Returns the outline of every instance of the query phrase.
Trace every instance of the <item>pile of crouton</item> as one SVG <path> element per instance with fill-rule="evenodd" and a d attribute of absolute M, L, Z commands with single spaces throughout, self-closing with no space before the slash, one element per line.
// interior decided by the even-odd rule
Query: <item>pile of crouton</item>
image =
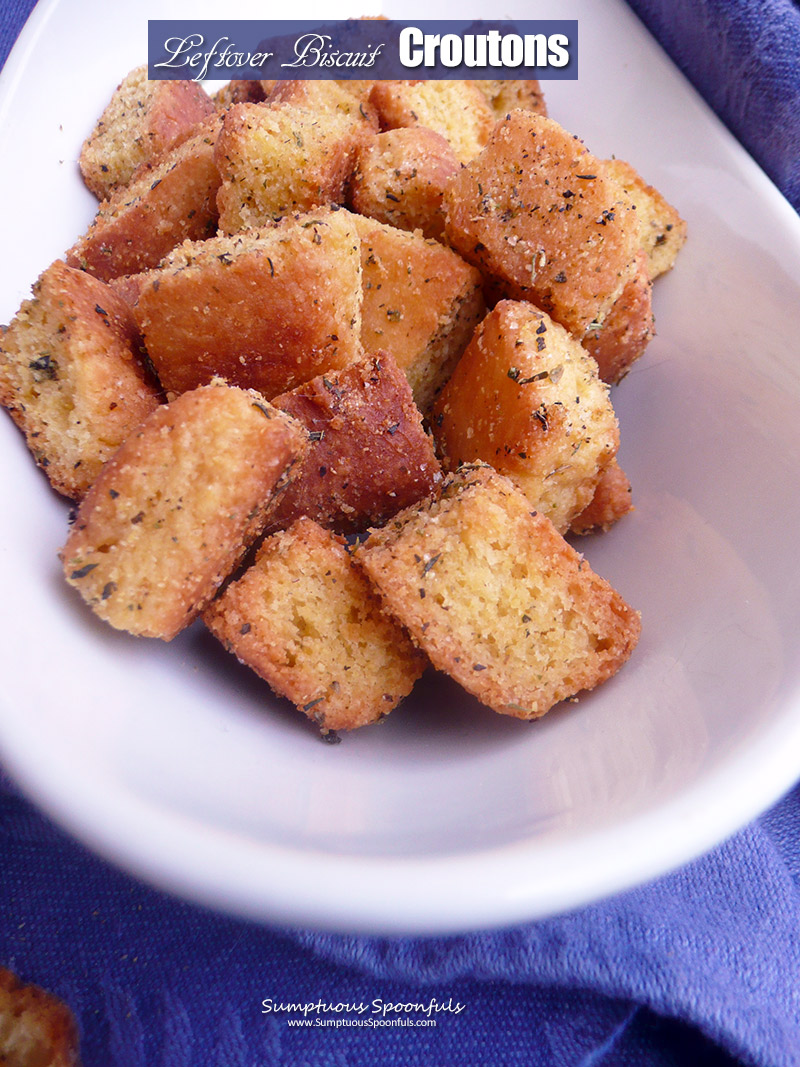
<path fill-rule="evenodd" d="M 595 158 L 579 138 L 549 117 L 535 81 L 233 81 L 212 98 L 195 82 L 148 81 L 143 67 L 126 76 L 81 149 L 80 173 L 100 203 L 90 228 L 39 279 L 1 339 L 0 397 L 54 488 L 78 506 L 62 555 L 65 577 L 100 618 L 128 633 L 168 641 L 199 617 L 230 651 L 309 717 L 326 737 L 385 718 L 432 664 L 498 713 L 530 720 L 612 676 L 628 658 L 639 637 L 640 617 L 564 537 L 610 527 L 631 510 L 631 487 L 616 459 L 620 432 L 609 393 L 643 352 L 653 333 L 653 278 L 670 269 L 686 235 L 682 218 L 627 162 Z"/>

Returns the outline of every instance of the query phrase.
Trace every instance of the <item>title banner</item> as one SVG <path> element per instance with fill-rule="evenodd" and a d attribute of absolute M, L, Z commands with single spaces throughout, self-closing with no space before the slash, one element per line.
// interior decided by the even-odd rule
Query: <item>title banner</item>
<path fill-rule="evenodd" d="M 325 24 L 311 21 L 150 20 L 148 26 L 148 67 L 150 79 L 222 80 L 233 79 L 460 79 L 578 79 L 578 24 L 576 20 L 433 21 L 353 20 Z"/>

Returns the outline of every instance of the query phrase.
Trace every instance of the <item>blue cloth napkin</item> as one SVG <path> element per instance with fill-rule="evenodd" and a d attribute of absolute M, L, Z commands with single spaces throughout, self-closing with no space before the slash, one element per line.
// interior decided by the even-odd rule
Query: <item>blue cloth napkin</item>
<path fill-rule="evenodd" d="M 800 211 L 800 9 L 794 0 L 627 0 L 631 6 L 702 95 L 783 192 L 796 209 Z"/>
<path fill-rule="evenodd" d="M 374 939 L 266 929 L 174 900 L 107 866 L 46 821 L 0 776 L 0 962 L 65 998 L 81 1020 L 85 1067 L 255 1067 L 390 1064 L 394 1067 L 622 1067 L 626 1065 L 796 1065 L 800 1054 L 800 788 L 752 826 L 699 861 L 646 887 L 560 918 L 488 934 L 435 939 Z M 434 1021 L 436 1026 L 371 1026 L 368 1020 Z M 305 1014 L 276 1010 L 291 1003 L 319 1006 Z M 367 1005 L 365 1014 L 334 1011 L 339 1004 Z M 308 1028 L 291 1027 L 290 1020 L 310 1021 Z M 408 1012 L 385 1006 L 422 1005 Z M 338 1028 L 316 1023 L 344 1020 Z"/>
<path fill-rule="evenodd" d="M 391 1065 L 395 1067 L 500 1067 L 731 1064 L 785 1067 L 800 1063 L 800 788 L 765 816 L 702 859 L 648 886 L 559 918 L 502 931 L 439 939 L 377 939 L 270 930 L 177 901 L 116 871 L 75 843 L 33 808 L 0 771 L 0 963 L 63 996 L 80 1020 L 85 1067 L 233 1067 Z M 793 202 L 800 209 L 800 11 L 787 0 L 631 0 L 632 5 L 707 99 Z M 31 6 L 30 0 L 9 0 L 0 11 L 0 59 L 2 63 Z M 286 1003 L 317 1005 L 302 1012 L 281 1010 Z M 335 1008 L 365 1004 L 362 1014 Z"/>

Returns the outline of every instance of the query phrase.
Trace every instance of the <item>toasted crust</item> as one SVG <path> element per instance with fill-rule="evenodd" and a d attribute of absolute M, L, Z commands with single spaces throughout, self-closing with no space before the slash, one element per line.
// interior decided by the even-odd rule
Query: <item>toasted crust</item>
<path fill-rule="evenodd" d="M 363 143 L 357 151 L 355 170 L 350 184 L 349 204 L 359 213 L 404 230 L 420 229 L 427 238 L 441 238 L 444 228 L 442 205 L 444 190 L 460 165 L 450 145 L 441 134 L 422 126 L 386 131 Z"/>
<path fill-rule="evenodd" d="M 268 502 L 305 446 L 305 433 L 284 414 L 270 407 L 259 394 L 219 383 L 192 391 L 153 412 L 108 462 L 81 505 L 62 554 L 65 576 L 100 618 L 129 633 L 170 640 L 204 608 L 263 527 Z"/>
<path fill-rule="evenodd" d="M 584 534 L 599 530 L 606 531 L 621 518 L 633 510 L 631 484 L 615 458 L 603 469 L 590 504 L 571 523 L 570 532 L 576 534 Z"/>
<path fill-rule="evenodd" d="M 657 189 L 647 183 L 629 163 L 618 159 L 605 161 L 609 172 L 636 205 L 641 247 L 647 255 L 648 272 L 652 280 L 671 269 L 680 250 L 685 242 L 687 234 L 687 225 L 678 212 Z"/>
<path fill-rule="evenodd" d="M 110 280 L 107 284 L 109 289 L 126 304 L 132 313 L 141 292 L 150 277 L 150 272 L 145 272 L 129 275 L 124 275 Z"/>
<path fill-rule="evenodd" d="M 609 384 L 616 384 L 626 375 L 635 361 L 640 358 L 655 333 L 651 299 L 652 293 L 652 284 L 645 252 L 639 251 L 637 259 L 637 271 L 628 282 L 601 325 L 596 329 L 589 331 L 582 340 L 583 346 L 597 362 L 601 378 Z"/>
<path fill-rule="evenodd" d="M 355 105 L 355 115 L 333 107 L 326 112 L 290 103 L 242 104 L 233 106 L 225 113 L 224 126 L 217 145 L 216 161 L 222 178 L 218 199 L 220 231 L 228 234 L 263 225 L 292 211 L 307 211 L 322 205 L 344 203 L 346 183 L 353 169 L 356 149 L 367 128 L 354 97 L 348 97 Z"/>
<path fill-rule="evenodd" d="M 471 81 L 449 80 L 432 81 L 380 81 L 375 83 L 369 100 L 377 109 L 383 129 L 423 126 L 440 133 L 449 143 L 459 161 L 466 163 L 478 153 L 486 143 L 495 121 L 495 116 L 484 94 Z"/>
<path fill-rule="evenodd" d="M 271 509 L 267 530 L 286 528 L 298 517 L 307 515 L 320 524 L 347 533 L 362 531 L 369 525 L 380 525 L 399 510 L 432 493 L 442 474 L 429 437 L 425 433 L 406 378 L 389 353 L 381 353 L 315 379 L 274 399 L 274 405 L 297 419 L 309 432 L 309 448 L 296 478 Z"/>
<path fill-rule="evenodd" d="M 0 401 L 26 436 L 28 447 L 56 490 L 71 498 L 81 498 L 99 474 L 101 467 L 133 429 L 159 404 L 156 386 L 148 380 L 138 360 L 139 337 L 129 308 L 103 283 L 57 260 L 44 272 L 0 341 Z"/>
<path fill-rule="evenodd" d="M 360 216 L 353 216 L 354 225 L 361 239 L 361 257 L 363 282 L 362 341 L 366 351 L 389 350 L 406 375 L 418 407 L 425 413 L 464 350 L 484 309 L 480 274 L 453 251 L 416 233 L 409 233 Z"/>
<path fill-rule="evenodd" d="M 123 79 L 81 150 L 79 164 L 86 185 L 101 200 L 108 199 L 117 188 L 126 186 L 139 167 L 154 160 L 189 137 L 197 125 L 214 114 L 214 105 L 199 83 L 188 81 L 148 81 L 147 66 L 139 66 Z"/>
<path fill-rule="evenodd" d="M 547 109 L 540 83 L 536 80 L 509 80 L 478 80 L 473 83 L 483 92 L 497 120 L 501 119 L 514 109 L 528 110 L 547 116 Z"/>
<path fill-rule="evenodd" d="M 215 232 L 217 219 L 216 196 L 220 180 L 214 160 L 214 146 L 221 120 L 216 118 L 204 124 L 196 134 L 154 162 L 143 165 L 128 185 L 120 189 L 99 206 L 97 215 L 86 234 L 65 254 L 68 265 L 83 269 L 105 281 L 121 275 L 132 274 L 154 267 L 181 241 L 203 239 Z"/>
<path fill-rule="evenodd" d="M 618 425 L 608 395 L 608 388 L 598 378 L 596 364 L 565 329 L 529 303 L 503 301 L 483 320 L 437 402 L 432 423 L 439 448 L 451 469 L 464 463 L 482 459 L 516 483 L 527 496 L 531 506 L 547 516 L 562 533 L 574 519 L 590 503 L 604 468 L 615 457 L 619 441 Z"/>
<path fill-rule="evenodd" d="M 79 1038 L 77 1024 L 68 1007 L 54 995 L 35 985 L 25 985 L 9 970 L 0 967 L 0 1062 L 8 1067 L 79 1067 Z"/>
<path fill-rule="evenodd" d="M 593 322 L 600 323 L 635 272 L 639 233 L 633 206 L 622 188 L 606 174 L 605 165 L 590 154 L 582 143 L 553 121 L 529 111 L 515 110 L 497 125 L 485 150 L 453 179 L 445 193 L 446 229 L 450 242 L 468 260 L 509 286 L 509 294 L 532 301 L 580 338 Z"/>
<path fill-rule="evenodd" d="M 378 118 L 375 110 L 368 102 L 373 82 L 350 82 L 343 80 L 315 79 L 311 80 L 288 80 L 276 82 L 268 98 L 269 103 L 290 104 L 311 110 L 321 116 L 336 113 L 344 114 L 358 125 L 376 131 L 378 127 Z"/>
<path fill-rule="evenodd" d="M 484 466 L 463 468 L 446 480 L 437 501 L 400 513 L 383 529 L 373 532 L 356 556 L 383 598 L 386 608 L 400 620 L 437 668 L 448 673 L 470 692 L 499 713 L 525 719 L 538 718 L 558 702 L 603 682 L 620 668 L 635 646 L 640 630 L 640 618 L 604 580 L 597 576 L 542 515 L 532 511 L 526 497 L 508 480 Z"/>
<path fill-rule="evenodd" d="M 274 86 L 275 81 L 246 80 L 234 79 L 218 90 L 212 98 L 217 110 L 223 111 L 238 103 L 259 103 L 264 101 Z"/>
<path fill-rule="evenodd" d="M 320 212 L 305 216 L 289 217 L 270 228 L 181 246 L 165 262 L 162 268 L 136 283 L 140 294 L 134 311 L 150 356 L 166 389 L 179 393 L 221 376 L 233 384 L 256 388 L 269 398 L 295 387 L 324 371 L 345 366 L 360 355 L 361 261 L 358 236 L 347 212 Z"/>
<path fill-rule="evenodd" d="M 206 611 L 204 621 L 225 646 L 320 726 L 323 732 L 352 729 L 383 719 L 411 689 L 426 666 L 425 657 L 416 650 L 403 630 L 382 612 L 381 603 L 338 539 L 309 519 L 300 519 L 288 530 L 265 540 L 254 565 Z"/>

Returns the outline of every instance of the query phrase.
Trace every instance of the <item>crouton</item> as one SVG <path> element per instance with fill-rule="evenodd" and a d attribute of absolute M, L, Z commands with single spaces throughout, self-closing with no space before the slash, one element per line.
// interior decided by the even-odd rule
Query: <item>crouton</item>
<path fill-rule="evenodd" d="M 529 303 L 503 301 L 483 320 L 436 403 L 432 422 L 439 449 L 450 469 L 475 460 L 485 461 L 520 486 L 532 507 L 548 517 L 562 534 L 590 503 L 604 468 L 610 463 L 618 450 L 619 432 L 606 385 L 599 380 L 596 364 L 567 330 Z"/>
<path fill-rule="evenodd" d="M 214 146 L 221 119 L 215 118 L 202 126 L 197 133 L 154 162 L 143 165 L 128 185 L 114 193 L 109 200 L 102 203 L 89 229 L 66 254 L 67 264 L 84 270 L 105 281 L 121 275 L 136 273 L 156 266 L 172 249 L 185 240 L 201 240 L 215 233 L 217 217 L 216 197 L 220 179 L 214 160 Z"/>
<path fill-rule="evenodd" d="M 216 383 L 184 394 L 151 414 L 106 464 L 82 503 L 61 556 L 67 581 L 77 589 L 96 614 L 116 628 L 133 634 L 170 640 L 205 607 L 264 526 L 267 505 L 305 447 L 305 432 L 287 416 L 268 405 L 260 394 Z"/>
<path fill-rule="evenodd" d="M 7 1067 L 79 1067 L 79 1037 L 76 1022 L 68 1007 L 58 998 L 37 986 L 24 984 L 9 970 L 0 967 L 0 1062 Z"/>
<path fill-rule="evenodd" d="M 24 302 L 0 341 L 0 400 L 25 435 L 29 448 L 55 489 L 69 498 L 81 498 L 97 477 L 102 466 L 133 429 L 159 404 L 157 388 L 147 377 L 138 359 L 139 338 L 130 310 L 105 284 L 56 260 L 41 276 L 34 287 L 32 299 Z"/>
<path fill-rule="evenodd" d="M 356 147 L 363 136 L 366 125 L 356 106 L 355 116 L 337 108 L 319 111 L 293 104 L 276 102 L 264 104 L 238 104 L 226 111 L 222 132 L 217 143 L 216 162 L 223 180 L 218 195 L 220 231 L 228 234 L 260 226 L 289 212 L 310 210 L 319 206 L 344 203 L 346 183 L 353 169 Z"/>
<path fill-rule="evenodd" d="M 108 199 L 117 188 L 127 185 L 136 170 L 145 163 L 149 163 L 190 136 L 197 125 L 214 114 L 214 104 L 199 83 L 182 80 L 148 80 L 147 67 L 143 65 L 130 72 L 117 88 L 91 134 L 84 143 L 79 158 L 80 170 L 86 185 L 101 200 Z"/>
<path fill-rule="evenodd" d="M 687 225 L 674 207 L 670 205 L 658 190 L 646 183 L 632 166 L 623 160 L 614 159 L 605 161 L 612 178 L 618 182 L 636 206 L 636 216 L 639 226 L 641 246 L 647 255 L 648 271 L 652 280 L 671 269 L 679 252 L 686 240 Z"/>
<path fill-rule="evenodd" d="M 339 540 L 306 517 L 287 530 L 265 540 L 254 564 L 207 609 L 203 618 L 212 632 L 242 661 L 264 678 L 278 694 L 285 696 L 320 727 L 322 732 L 353 729 L 383 719 L 410 691 L 427 663 L 400 627 L 383 614 L 380 601 Z"/>
<path fill-rule="evenodd" d="M 377 109 L 383 129 L 423 126 L 439 133 L 449 142 L 459 162 L 468 163 L 486 144 L 495 121 L 495 116 L 485 96 L 473 82 L 458 80 L 438 80 L 434 81 L 376 81 L 369 100 Z"/>
<path fill-rule="evenodd" d="M 510 295 L 530 300 L 581 339 L 592 323 L 600 324 L 636 270 L 639 235 L 635 211 L 623 189 L 607 176 L 605 166 L 588 152 L 582 142 L 553 121 L 529 111 L 515 110 L 497 125 L 485 150 L 455 176 L 445 192 L 446 231 L 451 244 L 468 260 L 518 290 Z"/>
<path fill-rule="evenodd" d="M 315 79 L 311 80 L 286 80 L 276 82 L 268 98 L 270 104 L 289 104 L 313 111 L 320 116 L 339 113 L 351 119 L 358 125 L 377 132 L 378 126 L 377 111 L 368 103 L 373 82 L 350 82 L 343 80 Z"/>
<path fill-rule="evenodd" d="M 622 666 L 638 640 L 640 616 L 566 543 L 549 520 L 531 509 L 528 498 L 507 479 L 485 466 L 468 466 L 447 478 L 437 499 L 399 513 L 385 528 L 375 531 L 357 551 L 357 559 L 381 595 L 385 606 L 405 627 L 436 668 L 449 674 L 473 695 L 499 713 L 523 719 L 537 719 L 558 702 L 601 684 Z"/>
<path fill-rule="evenodd" d="M 461 167 L 449 143 L 439 134 L 425 127 L 419 126 L 386 131 L 361 144 L 357 152 L 355 167 L 349 190 L 349 204 L 357 212 L 401 229 L 412 231 L 418 229 L 428 238 L 441 238 L 444 230 L 442 203 L 445 186 Z"/>
<path fill-rule="evenodd" d="M 297 419 L 308 431 L 309 447 L 296 478 L 271 509 L 267 530 L 286 528 L 299 516 L 309 516 L 321 525 L 346 533 L 360 532 L 370 525 L 380 525 L 402 508 L 430 494 L 442 475 L 429 437 L 425 433 L 406 378 L 389 353 L 380 353 L 359 361 L 339 371 L 332 371 L 274 399 L 274 405 Z"/>
<path fill-rule="evenodd" d="M 453 251 L 416 233 L 411 233 L 359 216 L 351 216 L 361 240 L 361 256 L 363 280 L 362 341 L 366 351 L 389 350 L 406 375 L 418 407 L 426 413 L 437 392 L 447 379 L 467 344 L 484 309 L 480 274 Z"/>
<path fill-rule="evenodd" d="M 621 518 L 633 510 L 630 482 L 615 458 L 603 470 L 590 503 L 570 524 L 570 534 L 585 534 L 596 531 L 606 531 Z"/>
<path fill-rule="evenodd" d="M 652 284 L 645 252 L 640 250 L 637 257 L 637 271 L 627 283 L 601 324 L 591 328 L 582 339 L 583 346 L 597 362 L 601 379 L 610 384 L 617 384 L 628 372 L 633 364 L 643 353 L 655 333 L 652 306 Z"/>
<path fill-rule="evenodd" d="M 505 79 L 501 80 L 477 80 L 473 83 L 483 92 L 497 120 L 503 118 L 512 110 L 517 109 L 529 110 L 547 116 L 547 110 L 541 86 L 537 80 L 522 80 Z"/>
<path fill-rule="evenodd" d="M 238 103 L 259 103 L 264 101 L 276 83 L 274 81 L 244 80 L 233 79 L 215 93 L 212 99 L 218 111 L 224 111 Z"/>
<path fill-rule="evenodd" d="M 113 292 L 132 310 L 135 306 L 141 291 L 150 276 L 149 270 L 140 273 L 129 275 L 124 275 L 111 279 L 107 284 L 108 288 Z"/>
<path fill-rule="evenodd" d="M 166 259 L 161 269 L 134 283 L 140 293 L 134 311 L 151 359 L 165 388 L 178 394 L 220 375 L 232 384 L 256 388 L 269 398 L 286 391 L 327 370 L 344 366 L 360 355 L 361 272 L 359 239 L 348 212 L 322 212 L 287 218 L 269 228 L 195 243 L 187 242 Z"/>

